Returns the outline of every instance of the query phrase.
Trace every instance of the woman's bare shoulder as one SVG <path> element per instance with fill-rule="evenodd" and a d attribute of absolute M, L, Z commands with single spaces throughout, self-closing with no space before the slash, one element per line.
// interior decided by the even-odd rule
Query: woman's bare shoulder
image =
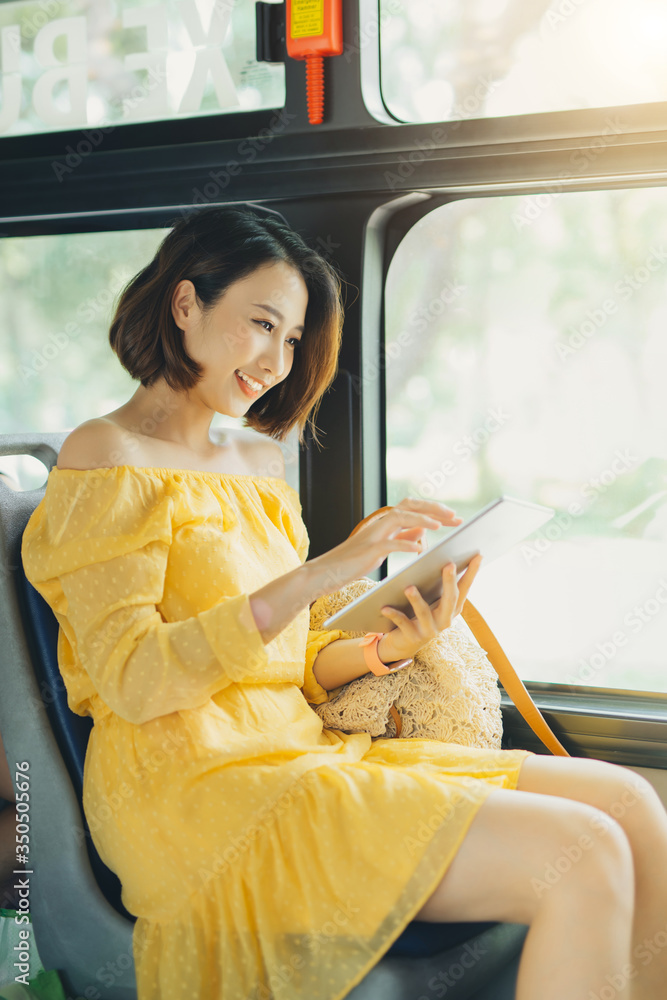
<path fill-rule="evenodd" d="M 125 429 L 104 418 L 93 418 L 86 421 L 73 430 L 64 441 L 58 455 L 57 469 L 77 469 L 82 470 L 102 468 L 109 468 L 132 463 L 132 437 Z"/>
<path fill-rule="evenodd" d="M 223 446 L 227 443 L 233 443 L 235 451 L 235 466 L 239 472 L 262 476 L 273 476 L 279 478 L 285 478 L 285 463 L 282 449 L 276 441 L 247 428 L 224 428 L 211 429 L 211 435 L 219 446 Z"/>

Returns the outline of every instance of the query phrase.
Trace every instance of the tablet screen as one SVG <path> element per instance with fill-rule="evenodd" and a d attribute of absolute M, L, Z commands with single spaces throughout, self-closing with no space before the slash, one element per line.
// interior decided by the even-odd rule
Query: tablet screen
<path fill-rule="evenodd" d="M 484 556 L 481 568 L 535 531 L 554 516 L 554 509 L 506 496 L 502 496 L 493 501 L 462 525 L 452 529 L 449 534 L 430 550 L 420 555 L 412 562 L 378 584 L 372 589 L 323 622 L 322 629 L 339 628 L 348 631 L 389 631 L 394 627 L 390 619 L 381 614 L 381 607 L 394 606 L 410 618 L 414 617 L 414 610 L 403 590 L 414 584 L 430 606 L 438 601 L 442 594 L 442 568 L 450 562 L 456 563 L 457 575 L 462 572 L 477 552 Z"/>

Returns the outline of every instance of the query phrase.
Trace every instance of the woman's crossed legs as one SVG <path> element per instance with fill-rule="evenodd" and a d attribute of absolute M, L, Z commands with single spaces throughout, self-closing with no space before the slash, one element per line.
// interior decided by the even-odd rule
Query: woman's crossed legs
<path fill-rule="evenodd" d="M 516 791 L 494 790 L 480 808 L 444 878 L 414 919 L 433 921 L 496 920 L 529 924 L 517 985 L 517 1000 L 657 1000 L 664 997 L 664 984 L 667 979 L 667 814 L 652 786 L 632 771 L 600 761 L 534 756 L 525 758 Z"/>

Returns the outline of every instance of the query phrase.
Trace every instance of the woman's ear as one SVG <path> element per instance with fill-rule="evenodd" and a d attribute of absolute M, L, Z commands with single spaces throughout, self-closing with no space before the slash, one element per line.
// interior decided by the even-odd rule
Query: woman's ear
<path fill-rule="evenodd" d="M 190 280 L 184 279 L 178 283 L 172 296 L 171 309 L 177 327 L 184 331 L 191 327 L 193 321 L 199 318 L 201 312 L 197 300 L 195 287 Z"/>

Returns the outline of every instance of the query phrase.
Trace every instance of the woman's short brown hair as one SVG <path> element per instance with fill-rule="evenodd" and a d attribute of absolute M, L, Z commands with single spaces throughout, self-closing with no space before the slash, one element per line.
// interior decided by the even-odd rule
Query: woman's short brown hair
<path fill-rule="evenodd" d="M 264 265 L 284 261 L 299 271 L 309 291 L 304 330 L 289 376 L 254 403 L 246 413 L 246 425 L 281 441 L 297 425 L 300 443 L 304 438 L 304 429 L 308 423 L 315 441 L 319 444 L 314 421 L 322 398 L 336 376 L 342 333 L 343 311 L 340 279 L 333 267 L 280 219 L 236 208 L 207 208 L 196 211 L 176 223 L 160 245 L 154 259 L 130 281 L 121 294 L 110 329 L 110 344 L 125 369 L 147 389 L 160 377 L 175 391 L 186 391 L 198 383 L 204 374 L 204 368 L 187 354 L 170 308 L 177 284 L 184 279 L 192 281 L 204 313 L 212 308 L 231 285 Z"/>

